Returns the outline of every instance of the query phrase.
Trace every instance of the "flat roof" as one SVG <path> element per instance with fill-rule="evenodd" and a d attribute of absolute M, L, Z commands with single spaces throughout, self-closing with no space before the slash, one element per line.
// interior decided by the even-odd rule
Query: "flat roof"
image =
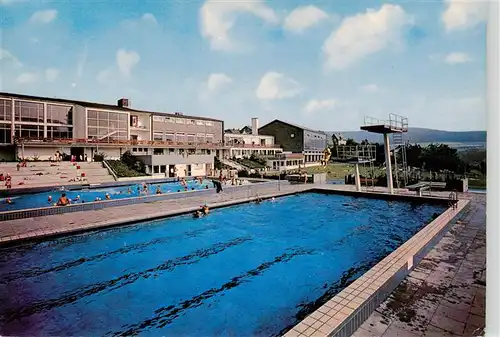
<path fill-rule="evenodd" d="M 74 104 L 84 106 L 88 108 L 100 109 L 113 110 L 133 112 L 140 113 L 148 113 L 153 115 L 173 117 L 182 118 L 188 118 L 220 122 L 224 122 L 222 120 L 206 117 L 186 115 L 182 114 L 178 115 L 174 113 L 155 112 L 143 110 L 139 110 L 125 107 L 121 107 L 117 105 L 106 104 L 86 101 L 73 100 L 60 98 L 50 97 L 37 96 L 22 94 L 4 92 L 0 92 L 0 96 L 18 99 L 43 101 L 47 101 L 57 103 L 61 103 Z"/>
<path fill-rule="evenodd" d="M 287 122 L 277 119 L 274 120 L 260 127 L 259 128 L 259 129 L 264 127 L 275 122 L 279 122 L 285 124 L 287 124 L 294 127 L 310 132 L 318 133 L 323 135 L 327 136 L 326 132 L 321 131 L 319 130 L 315 130 L 305 127 L 295 124 Z"/>

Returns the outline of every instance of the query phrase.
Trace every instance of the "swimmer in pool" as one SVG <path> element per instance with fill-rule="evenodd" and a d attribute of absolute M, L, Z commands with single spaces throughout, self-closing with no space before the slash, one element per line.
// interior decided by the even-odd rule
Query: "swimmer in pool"
<path fill-rule="evenodd" d="M 7 198 L 6 200 L 5 198 L 5 202 L 8 204 L 13 204 L 13 202 L 11 198 Z"/>
<path fill-rule="evenodd" d="M 194 218 L 201 218 L 203 215 L 203 213 L 199 210 L 198 210 L 193 214 Z"/>
<path fill-rule="evenodd" d="M 65 206 L 70 204 L 70 202 L 68 198 L 67 198 L 65 193 L 62 193 L 61 197 L 59 198 L 57 202 L 57 206 Z"/>
<path fill-rule="evenodd" d="M 109 193 L 106 193 L 105 198 L 107 200 L 111 200 L 111 197 Z"/>
<path fill-rule="evenodd" d="M 208 215 L 209 213 L 209 209 L 207 205 L 203 205 L 205 206 L 202 206 L 201 211 L 202 211 L 204 215 Z"/>
<path fill-rule="evenodd" d="M 48 197 L 48 201 L 47 199 L 48 203 L 52 203 L 52 197 L 50 194 Z"/>
<path fill-rule="evenodd" d="M 271 200 L 271 202 L 275 202 L 275 197 L 272 197 Z"/>
<path fill-rule="evenodd" d="M 132 194 L 132 192 L 131 188 L 128 188 L 127 192 L 128 194 Z"/>
<path fill-rule="evenodd" d="M 158 185 L 156 189 L 156 194 L 162 194 L 161 187 Z"/>

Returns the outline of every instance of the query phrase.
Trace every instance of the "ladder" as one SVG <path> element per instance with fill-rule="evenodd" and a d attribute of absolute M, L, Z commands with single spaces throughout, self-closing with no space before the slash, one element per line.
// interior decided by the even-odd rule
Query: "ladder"
<path fill-rule="evenodd" d="M 399 189 L 399 182 L 398 173 L 399 175 L 398 165 L 400 165 L 403 176 L 401 177 L 405 187 L 408 183 L 408 172 L 406 152 L 406 144 L 404 140 L 402 132 L 392 133 L 392 140 L 393 150 L 395 162 L 395 173 L 397 185 Z"/>

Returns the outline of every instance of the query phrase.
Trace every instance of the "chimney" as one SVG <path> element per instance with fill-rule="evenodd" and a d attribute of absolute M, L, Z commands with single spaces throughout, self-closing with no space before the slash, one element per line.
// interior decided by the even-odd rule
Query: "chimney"
<path fill-rule="evenodd" d="M 252 118 L 251 121 L 252 135 L 258 135 L 259 122 L 258 118 Z"/>
<path fill-rule="evenodd" d="M 129 106 L 129 100 L 126 98 L 122 98 L 118 100 L 118 107 L 124 108 L 128 108 Z"/>

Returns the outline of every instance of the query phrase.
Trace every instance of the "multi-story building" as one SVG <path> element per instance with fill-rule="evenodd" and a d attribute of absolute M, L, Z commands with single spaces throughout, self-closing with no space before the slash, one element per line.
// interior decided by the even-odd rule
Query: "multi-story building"
<path fill-rule="evenodd" d="M 258 132 L 258 118 L 252 118 L 252 126 L 250 127 L 246 126 L 240 130 L 234 129 L 225 131 L 224 137 L 226 146 L 228 149 L 225 153 L 226 157 L 231 158 L 235 157 L 237 158 L 250 157 L 251 155 L 255 155 L 263 157 L 273 156 L 278 153 L 282 152 L 281 147 L 277 144 L 276 144 L 273 136 L 265 135 L 260 135 Z"/>
<path fill-rule="evenodd" d="M 174 175 L 205 175 L 213 166 L 214 156 L 219 155 L 224 148 L 223 139 L 224 122 L 219 120 L 202 117 L 187 116 L 180 113 L 161 113 L 136 110 L 129 107 L 129 100 L 121 98 L 116 105 L 6 93 L 0 92 L 0 158 L 6 160 L 20 158 L 35 160 L 48 160 L 54 157 L 56 152 L 92 159 L 97 154 L 103 154 L 110 159 L 118 159 L 128 149 L 143 160 L 151 174 Z"/>
<path fill-rule="evenodd" d="M 305 164 L 320 162 L 323 157 L 323 152 L 327 146 L 327 136 L 325 132 L 313 130 L 293 124 L 278 120 L 275 120 L 259 128 L 259 134 L 273 136 L 276 142 L 280 144 L 284 152 L 299 153 L 304 155 Z"/>

